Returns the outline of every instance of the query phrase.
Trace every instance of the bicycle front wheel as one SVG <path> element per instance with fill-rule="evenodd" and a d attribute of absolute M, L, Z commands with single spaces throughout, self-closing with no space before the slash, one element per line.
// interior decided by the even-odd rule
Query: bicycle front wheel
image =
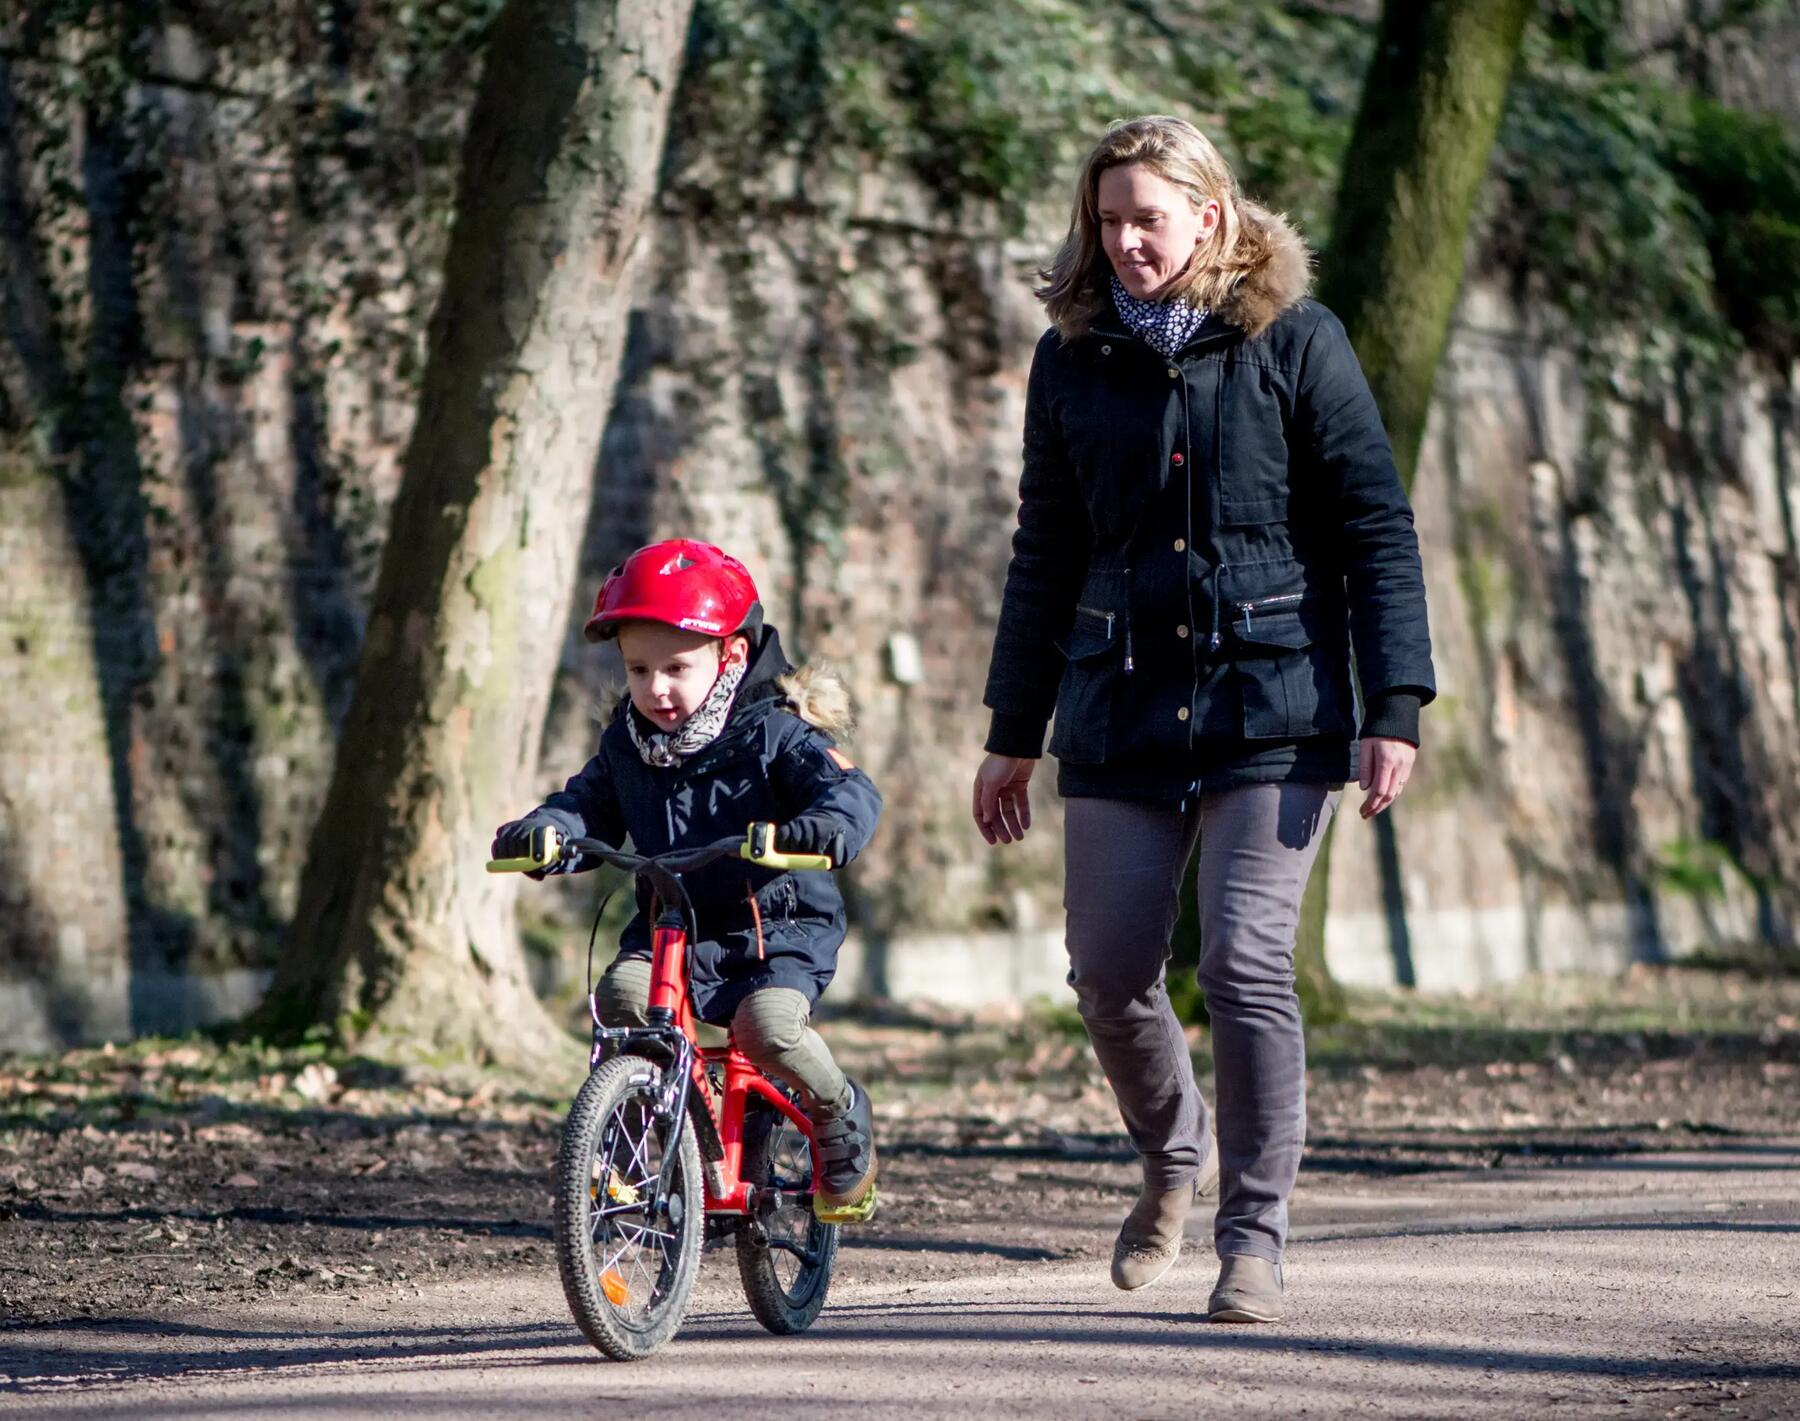
<path fill-rule="evenodd" d="M 680 1326 L 700 1263 L 705 1206 L 700 1160 L 692 1121 L 684 1119 L 679 1140 L 672 1138 L 671 1120 L 658 1109 L 663 1069 L 642 1056 L 616 1057 L 594 1070 L 576 1096 L 564 1127 L 558 1164 L 555 1206 L 555 1246 L 565 1295 L 578 1326 L 591 1343 L 614 1360 L 628 1361 L 650 1356 L 672 1338 Z M 662 1162 L 674 1154 L 664 1187 Z"/>

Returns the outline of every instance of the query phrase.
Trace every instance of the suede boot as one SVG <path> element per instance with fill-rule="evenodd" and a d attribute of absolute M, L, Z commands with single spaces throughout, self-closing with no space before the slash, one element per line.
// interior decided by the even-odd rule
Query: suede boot
<path fill-rule="evenodd" d="M 1211 1151 L 1193 1183 L 1170 1190 L 1154 1190 L 1146 1185 L 1122 1225 L 1115 1246 L 1111 1274 L 1114 1284 L 1122 1290 L 1136 1290 L 1160 1279 L 1180 1256 L 1185 1221 L 1195 1198 L 1211 1198 L 1217 1195 L 1219 1183 L 1219 1159 L 1216 1140 L 1209 1140 Z"/>
<path fill-rule="evenodd" d="M 1277 1322 L 1283 1318 L 1284 1279 L 1281 1266 L 1252 1255 L 1233 1255 L 1223 1258 L 1219 1279 L 1209 1302 L 1209 1320 L 1213 1322 Z"/>

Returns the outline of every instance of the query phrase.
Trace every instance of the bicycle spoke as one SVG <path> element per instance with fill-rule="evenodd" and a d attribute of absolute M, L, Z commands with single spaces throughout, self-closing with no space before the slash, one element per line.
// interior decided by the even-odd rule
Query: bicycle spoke
<path fill-rule="evenodd" d="M 595 1173 L 611 1203 L 599 1203 L 599 1190 L 594 1191 L 589 1224 L 602 1277 L 611 1272 L 625 1280 L 627 1300 L 620 1310 L 639 1320 L 653 1310 L 662 1297 L 674 1250 L 679 1246 L 679 1235 L 656 1226 L 653 1199 L 642 1197 L 627 1203 L 616 1201 L 617 1193 L 625 1189 L 653 1196 L 660 1176 L 660 1156 L 665 1144 L 656 1137 L 656 1114 L 650 1106 L 634 1102 L 619 1109 L 606 1135 L 606 1147 L 595 1155 Z"/>
<path fill-rule="evenodd" d="M 647 1224 L 639 1225 L 625 1223 L 620 1225 L 622 1230 L 629 1231 L 633 1234 L 632 1243 L 640 1243 L 643 1238 L 649 1237 L 661 1240 L 674 1241 L 677 1236 L 672 1233 L 661 1231 Z"/>

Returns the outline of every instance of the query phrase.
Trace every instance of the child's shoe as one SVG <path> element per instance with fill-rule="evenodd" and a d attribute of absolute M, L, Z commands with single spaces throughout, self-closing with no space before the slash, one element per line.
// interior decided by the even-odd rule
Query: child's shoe
<path fill-rule="evenodd" d="M 816 1219 L 826 1223 L 864 1222 L 873 1216 L 877 1205 L 876 1186 L 877 1164 L 870 1100 L 861 1086 L 852 1079 L 850 1104 L 842 1113 L 816 1121 L 817 1137 L 822 1169 L 813 1205 Z"/>

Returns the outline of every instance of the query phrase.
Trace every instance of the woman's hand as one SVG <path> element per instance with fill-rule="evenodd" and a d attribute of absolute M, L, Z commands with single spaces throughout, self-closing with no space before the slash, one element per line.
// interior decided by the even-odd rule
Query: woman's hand
<path fill-rule="evenodd" d="M 973 808 L 974 820 L 988 844 L 1010 843 L 1023 838 L 1031 823 L 1028 782 L 1038 763 L 1036 759 L 1010 757 L 990 753 L 984 758 L 975 778 Z"/>
<path fill-rule="evenodd" d="M 1359 811 L 1363 820 L 1371 819 L 1396 801 L 1409 779 L 1417 756 L 1417 748 L 1406 741 L 1387 737 L 1369 737 L 1360 741 L 1359 788 L 1369 791 Z"/>

